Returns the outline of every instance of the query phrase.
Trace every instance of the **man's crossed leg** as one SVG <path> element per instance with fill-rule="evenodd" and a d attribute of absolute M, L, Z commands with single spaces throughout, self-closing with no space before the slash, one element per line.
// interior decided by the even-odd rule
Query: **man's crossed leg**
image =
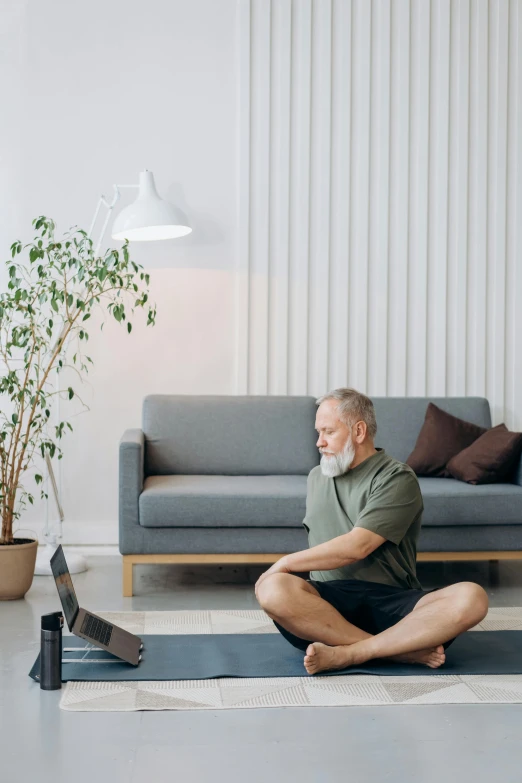
<path fill-rule="evenodd" d="M 263 580 L 256 591 L 256 597 L 267 615 L 291 633 L 302 639 L 315 640 L 307 646 L 304 664 L 308 674 L 362 664 L 376 658 L 388 658 L 397 662 L 410 662 L 424 664 L 436 669 L 446 661 L 443 644 L 478 624 L 486 616 L 488 609 L 488 596 L 480 585 L 470 582 L 460 582 L 422 596 L 410 613 L 394 625 L 375 635 L 369 634 L 348 621 L 329 603 L 323 599 L 313 585 L 298 576 L 284 573 L 276 573 Z"/>

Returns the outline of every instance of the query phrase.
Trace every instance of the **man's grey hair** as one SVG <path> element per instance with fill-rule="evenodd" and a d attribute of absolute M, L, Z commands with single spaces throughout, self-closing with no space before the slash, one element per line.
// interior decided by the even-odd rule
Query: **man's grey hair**
<path fill-rule="evenodd" d="M 339 419 L 350 427 L 356 422 L 361 420 L 365 422 L 367 426 L 367 437 L 373 440 L 377 432 L 377 426 L 374 405 L 370 398 L 363 394 L 352 388 L 338 388 L 318 398 L 315 404 L 319 406 L 323 402 L 329 400 L 334 400 L 338 401 L 338 411 Z"/>

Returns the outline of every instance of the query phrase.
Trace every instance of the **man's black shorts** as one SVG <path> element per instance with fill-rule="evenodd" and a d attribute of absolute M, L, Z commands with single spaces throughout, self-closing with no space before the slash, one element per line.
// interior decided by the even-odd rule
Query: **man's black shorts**
<path fill-rule="evenodd" d="M 323 599 L 329 603 L 349 622 L 368 633 L 375 635 L 394 625 L 411 612 L 422 597 L 436 590 L 408 589 L 355 579 L 320 581 L 309 579 L 307 581 L 315 587 Z M 299 638 L 282 627 L 275 620 L 274 623 L 280 632 L 292 645 L 304 651 L 310 643 L 317 640 L 307 640 Z M 456 637 L 442 644 L 446 650 Z"/>

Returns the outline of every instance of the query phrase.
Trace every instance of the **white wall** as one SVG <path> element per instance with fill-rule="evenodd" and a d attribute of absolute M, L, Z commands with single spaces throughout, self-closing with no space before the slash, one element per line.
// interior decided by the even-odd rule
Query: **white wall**
<path fill-rule="evenodd" d="M 153 170 L 160 194 L 185 208 L 194 226 L 193 234 L 183 239 L 132 246 L 132 258 L 150 268 L 152 300 L 157 302 L 157 326 L 145 328 L 145 317 L 135 318 L 132 335 L 108 317 L 102 333 L 93 317 L 87 353 L 95 362 L 84 387 L 71 374 L 70 381 L 91 410 L 70 419 L 75 431 L 63 439 L 62 474 L 65 541 L 80 543 L 117 542 L 117 498 L 118 442 L 125 428 L 141 426 L 141 401 L 147 393 L 234 393 L 234 366 L 236 171 L 236 0 L 150 0 L 146 3 L 96 0 L 86 3 L 3 0 L 0 13 L 2 56 L 0 83 L 2 110 L 1 136 L 0 245 L 4 261 L 10 257 L 9 246 L 15 239 L 32 240 L 32 219 L 42 213 L 55 219 L 61 233 L 77 223 L 88 230 L 100 193 L 111 199 L 113 183 L 137 183 L 141 169 Z M 45 516 L 44 503 L 26 513 L 23 527 L 38 531 Z M 83 410 L 75 400 L 62 403 L 62 414 Z M 122 207 L 136 196 L 130 191 L 122 191 Z M 105 246 L 122 246 L 106 234 Z M 49 513 L 57 517 L 52 499 Z"/>
<path fill-rule="evenodd" d="M 86 4 L 4 0 L 0 12 L 0 87 L 4 117 L 0 127 L 0 244 L 6 260 L 13 240 L 31 241 L 31 220 L 42 213 L 54 218 L 62 232 L 75 224 L 88 228 L 100 193 L 111 196 L 113 183 L 137 182 L 140 169 L 154 170 L 159 192 L 185 208 L 194 224 L 194 234 L 180 240 L 132 246 L 134 259 L 148 266 L 159 318 L 153 330 L 135 318 L 132 336 L 108 318 L 102 333 L 93 322 L 88 352 L 96 363 L 84 386 L 69 379 L 91 410 L 71 418 L 75 431 L 65 438 L 62 482 L 66 543 L 116 543 L 118 439 L 126 428 L 140 426 L 142 398 L 150 392 L 321 394 L 332 386 L 351 385 L 371 395 L 486 395 L 491 401 L 494 421 L 522 430 L 522 299 L 521 229 L 522 223 L 522 8 L 517 0 L 247 0 L 153 0 L 145 4 L 116 0 Z M 27 512 L 23 527 L 40 530 L 46 507 L 42 503 Z M 62 404 L 62 413 L 78 414 L 82 407 L 75 401 Z"/>
<path fill-rule="evenodd" d="M 238 343 L 238 390 L 247 393 L 320 394 L 333 386 L 350 385 L 371 395 L 480 395 L 490 399 L 494 424 L 504 420 L 509 428 L 522 429 L 522 276 L 521 249 L 522 201 L 522 3 L 514 0 L 282 0 L 242 0 L 240 40 L 243 67 L 241 89 L 240 231 L 241 262 Z"/>

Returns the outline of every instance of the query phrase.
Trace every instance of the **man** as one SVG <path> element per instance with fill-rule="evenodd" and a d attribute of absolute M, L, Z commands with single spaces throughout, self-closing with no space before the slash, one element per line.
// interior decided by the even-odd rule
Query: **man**
<path fill-rule="evenodd" d="M 373 404 L 368 397 L 349 387 L 333 391 L 317 400 L 316 428 L 319 434 L 317 446 L 321 454 L 320 464 L 309 473 L 307 485 L 306 515 L 303 524 L 308 533 L 309 549 L 282 557 L 258 579 L 255 589 L 257 599 L 278 629 L 293 645 L 305 651 L 304 666 L 309 674 L 361 664 L 375 658 L 422 664 L 434 669 L 445 663 L 445 650 L 458 635 L 480 623 L 488 611 L 488 597 L 482 587 L 472 582 L 460 582 L 441 589 L 424 591 L 416 575 L 416 550 L 424 506 L 417 477 L 411 468 L 373 445 L 377 429 Z M 309 580 L 294 574 L 310 571 Z"/>

